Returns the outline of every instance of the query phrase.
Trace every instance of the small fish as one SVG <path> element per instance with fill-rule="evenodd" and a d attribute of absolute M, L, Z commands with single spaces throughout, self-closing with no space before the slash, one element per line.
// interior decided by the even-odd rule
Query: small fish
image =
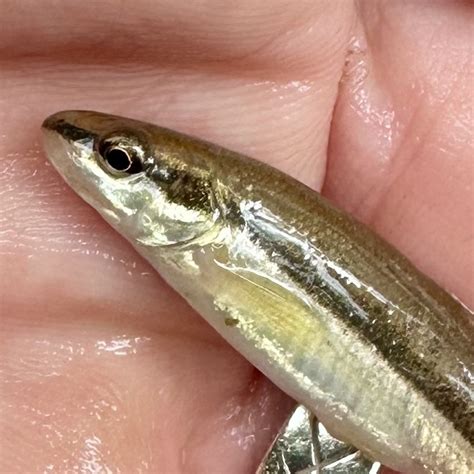
<path fill-rule="evenodd" d="M 404 473 L 474 473 L 474 327 L 471 311 L 425 276 L 386 242 L 303 184 L 265 164 L 201 140 L 143 122 L 95 112 L 65 110 L 46 119 L 43 126 L 47 156 L 68 183 L 144 256 L 154 268 L 231 344 L 284 391 L 314 412 L 332 435 L 357 447 L 369 457 Z"/>

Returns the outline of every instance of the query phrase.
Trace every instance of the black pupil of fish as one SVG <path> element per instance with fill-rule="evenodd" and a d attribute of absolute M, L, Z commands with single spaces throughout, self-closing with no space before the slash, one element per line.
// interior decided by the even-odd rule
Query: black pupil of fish
<path fill-rule="evenodd" d="M 129 170 L 132 166 L 132 160 L 130 156 L 126 151 L 121 148 L 116 147 L 112 147 L 107 150 L 104 157 L 109 166 L 115 170 L 124 172 Z"/>

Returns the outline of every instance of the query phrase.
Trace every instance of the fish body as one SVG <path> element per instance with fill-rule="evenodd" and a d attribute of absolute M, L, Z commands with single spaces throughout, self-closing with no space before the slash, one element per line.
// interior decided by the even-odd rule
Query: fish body
<path fill-rule="evenodd" d="M 272 167 L 221 147 L 154 125 L 100 113 L 71 111 L 52 115 L 43 125 L 47 155 L 69 184 L 139 251 L 151 264 L 219 333 L 284 391 L 314 412 L 334 436 L 357 447 L 371 457 L 401 472 L 474 473 L 474 329 L 471 311 L 415 268 L 406 258 L 360 223 L 336 208 L 314 191 Z"/>

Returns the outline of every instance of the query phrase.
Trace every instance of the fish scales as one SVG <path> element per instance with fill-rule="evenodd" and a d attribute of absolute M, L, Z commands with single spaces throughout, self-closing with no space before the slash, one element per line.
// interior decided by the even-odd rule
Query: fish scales
<path fill-rule="evenodd" d="M 333 434 L 400 472 L 474 472 L 474 365 L 472 312 L 418 270 L 405 257 L 363 225 L 330 204 L 316 192 L 270 166 L 209 143 L 173 131 L 129 119 L 92 112 L 71 111 L 53 115 L 44 124 L 46 150 L 51 161 L 73 188 L 134 246 L 231 344 L 291 396 L 311 409 Z M 115 167 L 119 156 L 131 163 L 128 170 Z"/>

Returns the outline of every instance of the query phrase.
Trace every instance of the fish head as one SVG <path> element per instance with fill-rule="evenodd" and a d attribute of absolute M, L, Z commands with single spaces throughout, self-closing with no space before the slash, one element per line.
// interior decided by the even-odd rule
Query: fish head
<path fill-rule="evenodd" d="M 135 244 L 154 247 L 188 245 L 208 235 L 215 236 L 219 224 L 220 212 L 215 198 L 212 175 L 203 156 L 204 148 L 195 145 L 191 138 L 166 129 L 134 120 L 96 112 L 84 111 L 63 111 L 48 117 L 42 125 L 45 149 L 48 158 L 70 186 L 117 230 Z"/>

